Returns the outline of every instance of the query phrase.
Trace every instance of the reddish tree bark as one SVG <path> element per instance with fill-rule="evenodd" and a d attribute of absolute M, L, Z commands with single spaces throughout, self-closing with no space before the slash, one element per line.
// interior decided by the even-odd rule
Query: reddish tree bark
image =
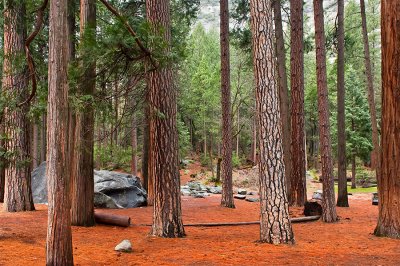
<path fill-rule="evenodd" d="M 76 110 L 76 121 L 74 145 L 74 157 L 73 159 L 75 163 L 72 168 L 72 178 L 71 219 L 72 225 L 83 226 L 93 226 L 95 222 L 94 215 L 94 176 L 93 172 L 94 164 L 94 109 L 92 101 L 89 100 L 84 103 L 83 109 Z M 80 62 L 83 73 L 78 84 L 78 94 L 81 96 L 94 96 L 96 81 L 96 63 L 89 51 L 96 39 L 95 31 L 96 25 L 96 4 L 95 0 L 81 0 L 80 5 L 80 15 L 81 55 L 82 61 Z"/>
<path fill-rule="evenodd" d="M 333 222 L 337 221 L 337 216 L 335 202 L 333 170 L 330 130 L 328 91 L 327 84 L 326 61 L 325 34 L 324 29 L 323 0 L 313 0 L 314 5 L 315 35 L 316 52 L 317 72 L 318 107 L 319 119 L 319 124 L 321 163 L 323 182 L 323 202 L 322 200 L 323 213 L 322 218 L 324 222 Z"/>
<path fill-rule="evenodd" d="M 31 125 L 28 116 L 29 106 L 25 104 L 19 107 L 19 103 L 23 102 L 29 96 L 28 87 L 28 78 L 26 65 L 20 62 L 24 59 L 26 33 L 25 18 L 25 2 L 9 0 L 4 2 L 4 53 L 2 89 L 2 96 L 8 104 L 5 109 L 4 114 L 4 132 L 7 137 L 4 141 L 4 148 L 10 156 L 6 157 L 5 176 L 4 210 L 9 212 L 28 211 L 34 210 L 31 188 L 31 156 L 30 129 Z"/>
<path fill-rule="evenodd" d="M 177 111 L 176 98 L 176 92 L 173 80 L 173 72 L 171 68 L 171 63 L 167 61 L 162 63 L 153 71 L 148 74 L 149 101 L 150 111 L 150 139 L 149 162 L 149 179 L 154 180 L 154 194 L 153 223 L 150 235 L 164 237 L 183 237 L 185 234 L 182 221 L 178 150 L 178 137 L 176 115 Z M 171 42 L 171 31 L 170 8 L 169 0 L 146 0 L 146 12 L 148 21 L 154 34 L 163 39 L 169 46 Z M 170 52 L 170 48 L 165 46 L 160 52 L 166 55 Z"/>
<path fill-rule="evenodd" d="M 305 167 L 306 157 L 304 141 L 305 139 L 304 116 L 304 62 L 303 27 L 303 1 L 292 0 L 290 1 L 291 27 L 291 111 L 291 155 L 292 167 L 290 204 L 292 206 L 304 206 L 307 199 L 306 188 L 306 169 Z"/>
<path fill-rule="evenodd" d="M 344 0 L 338 0 L 338 28 L 337 32 L 338 46 L 337 79 L 337 110 L 338 132 L 338 193 L 337 206 L 342 207 L 349 207 L 348 198 L 347 186 L 346 159 L 346 136 L 345 113 L 345 70 L 344 65 L 345 57 L 344 51 L 345 47 L 344 32 Z"/>
<path fill-rule="evenodd" d="M 230 70 L 229 34 L 229 7 L 228 0 L 220 0 L 220 38 L 221 60 L 221 88 L 222 128 L 222 146 L 221 153 L 222 157 L 221 166 L 222 190 L 221 206 L 231 208 L 235 208 L 233 196 L 232 177 L 232 129 L 231 106 Z"/>
<path fill-rule="evenodd" d="M 284 43 L 284 39 L 282 22 L 281 5 L 281 0 L 273 0 L 274 17 L 275 29 L 276 45 L 277 67 L 279 79 L 278 86 L 279 84 L 279 97 L 280 101 L 282 134 L 283 138 L 282 140 L 284 156 L 286 182 L 287 194 L 290 199 L 291 194 L 292 165 L 291 146 L 291 135 L 289 99 L 288 90 L 286 64 L 286 59 Z"/>
<path fill-rule="evenodd" d="M 366 73 L 366 77 L 368 92 L 368 101 L 370 113 L 372 130 L 372 140 L 373 144 L 372 161 L 372 165 L 376 170 L 376 175 L 379 176 L 380 174 L 380 152 L 379 135 L 376 114 L 375 95 L 373 81 L 373 77 L 370 57 L 369 44 L 367 26 L 366 16 L 365 11 L 365 4 L 364 0 L 360 0 L 360 4 L 362 24 L 362 30 L 364 49 L 364 55 L 365 61 L 364 59 Z"/>
<path fill-rule="evenodd" d="M 274 244 L 287 243 L 294 243 L 294 238 L 289 216 L 288 205 L 285 182 L 285 167 L 283 158 L 282 137 L 282 131 L 280 123 L 280 112 L 278 86 L 276 76 L 276 62 L 274 42 L 275 37 L 274 32 L 273 15 L 272 4 L 271 0 L 250 0 L 253 57 L 256 89 L 256 99 L 259 133 L 260 160 L 259 167 L 260 218 L 260 241 Z"/>
<path fill-rule="evenodd" d="M 378 224 L 375 230 L 375 235 L 396 238 L 400 238 L 400 156 L 400 136 L 399 134 L 400 122 L 400 28 L 399 24 L 400 18 L 400 2 L 396 0 L 383 0 L 381 4 L 381 11 L 382 67 L 382 135 L 381 172 L 378 176 L 379 208 Z"/>
<path fill-rule="evenodd" d="M 68 148 L 68 81 L 67 77 L 68 69 L 68 46 L 67 11 L 67 1 L 61 0 L 51 0 L 50 5 L 49 32 L 49 70 L 48 74 L 49 84 L 48 101 L 47 140 L 48 145 L 47 152 L 47 164 L 46 175 L 48 179 L 48 221 L 46 255 L 46 265 L 73 265 L 70 205 L 70 166 Z"/>

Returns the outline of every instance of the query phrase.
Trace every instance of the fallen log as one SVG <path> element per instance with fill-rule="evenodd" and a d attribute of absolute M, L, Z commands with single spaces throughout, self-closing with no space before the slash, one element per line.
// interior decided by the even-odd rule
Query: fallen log
<path fill-rule="evenodd" d="M 234 226 L 251 225 L 255 225 L 260 224 L 260 221 L 252 221 L 248 222 L 232 222 L 212 223 L 192 223 L 184 224 L 184 226 L 189 227 L 209 227 L 230 226 Z M 297 223 L 313 221 L 321 219 L 320 218 L 320 216 L 310 216 L 306 217 L 302 217 L 292 218 L 290 219 L 291 223 Z M 140 224 L 137 226 L 153 226 L 150 224 Z"/>
<path fill-rule="evenodd" d="M 115 225 L 115 226 L 128 227 L 130 226 L 130 218 L 129 216 L 125 216 L 112 214 L 103 213 L 95 212 L 95 215 L 94 213 L 96 223 L 100 224 Z"/>

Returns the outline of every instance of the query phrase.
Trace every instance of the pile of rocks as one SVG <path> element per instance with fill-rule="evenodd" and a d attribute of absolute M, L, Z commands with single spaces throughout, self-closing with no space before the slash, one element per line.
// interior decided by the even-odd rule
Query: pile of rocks
<path fill-rule="evenodd" d="M 234 195 L 235 200 L 236 199 L 245 200 L 249 202 L 259 202 L 259 200 L 258 198 L 250 197 L 246 197 L 249 196 L 253 196 L 257 194 L 256 192 L 251 192 L 253 191 L 247 192 L 247 190 L 245 189 L 240 188 L 237 190 L 237 194 Z"/>
<path fill-rule="evenodd" d="M 211 195 L 209 194 L 221 194 L 222 192 L 222 187 L 218 186 L 207 186 L 197 181 L 189 181 L 186 185 L 182 186 L 181 187 L 181 195 L 184 196 L 191 196 L 195 198 L 204 198 L 206 197 Z"/>

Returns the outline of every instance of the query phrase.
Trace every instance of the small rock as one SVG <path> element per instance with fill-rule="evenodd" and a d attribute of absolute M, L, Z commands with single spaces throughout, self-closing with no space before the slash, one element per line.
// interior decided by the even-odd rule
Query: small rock
<path fill-rule="evenodd" d="M 251 202 L 259 202 L 259 199 L 257 198 L 246 198 L 246 201 Z"/>
<path fill-rule="evenodd" d="M 205 198 L 205 197 L 204 193 L 196 193 L 191 195 L 193 196 L 191 197 L 198 198 Z"/>
<path fill-rule="evenodd" d="M 200 188 L 202 188 L 199 190 L 206 192 L 208 191 L 206 186 L 202 184 L 200 184 Z"/>
<path fill-rule="evenodd" d="M 181 189 L 181 195 L 184 196 L 190 196 L 192 192 L 188 189 Z"/>
<path fill-rule="evenodd" d="M 241 195 L 246 195 L 247 194 L 247 190 L 243 189 L 238 189 L 238 194 Z"/>
<path fill-rule="evenodd" d="M 323 199 L 323 195 L 321 194 L 323 194 L 322 190 L 318 190 L 314 192 L 312 198 L 313 199 L 317 200 L 321 200 Z"/>
<path fill-rule="evenodd" d="M 234 198 L 243 200 L 246 199 L 246 195 L 245 195 L 238 194 L 234 195 Z"/>
<path fill-rule="evenodd" d="M 248 195 L 257 195 L 257 192 L 256 192 L 251 191 L 246 194 Z"/>
<path fill-rule="evenodd" d="M 222 187 L 218 186 L 214 187 L 208 187 L 208 192 L 214 194 L 222 194 Z"/>
<path fill-rule="evenodd" d="M 118 244 L 115 248 L 115 251 L 124 252 L 132 252 L 132 245 L 130 241 L 128 240 L 123 240 L 122 242 Z"/>

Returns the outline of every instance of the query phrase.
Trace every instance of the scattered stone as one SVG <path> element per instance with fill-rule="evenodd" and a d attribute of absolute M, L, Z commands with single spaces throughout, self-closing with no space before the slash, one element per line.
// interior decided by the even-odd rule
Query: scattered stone
<path fill-rule="evenodd" d="M 322 190 L 318 190 L 314 192 L 312 198 L 313 199 L 318 200 L 322 200 L 323 198 L 323 194 Z"/>
<path fill-rule="evenodd" d="M 222 194 L 222 187 L 218 186 L 213 186 L 215 187 L 208 187 L 208 192 L 214 194 Z"/>
<path fill-rule="evenodd" d="M 259 199 L 257 198 L 246 198 L 245 200 L 249 202 L 259 202 Z"/>
<path fill-rule="evenodd" d="M 206 192 L 208 191 L 207 186 L 206 186 L 202 184 L 200 184 L 200 188 L 202 188 L 199 190 Z"/>
<path fill-rule="evenodd" d="M 246 194 L 248 195 L 257 195 L 257 192 L 256 192 L 251 191 Z"/>
<path fill-rule="evenodd" d="M 181 189 L 181 195 L 184 196 L 190 196 L 192 193 L 190 189 Z"/>
<path fill-rule="evenodd" d="M 201 191 L 201 187 L 200 182 L 193 181 L 189 181 L 187 184 L 188 187 L 189 185 L 190 190 Z"/>
<path fill-rule="evenodd" d="M 118 244 L 115 248 L 115 251 L 123 252 L 127 252 L 128 253 L 132 252 L 132 246 L 130 241 L 128 240 L 123 240 L 122 242 Z"/>
<path fill-rule="evenodd" d="M 246 199 L 246 195 L 245 195 L 238 194 L 234 195 L 234 198 L 242 200 Z"/>
<path fill-rule="evenodd" d="M 243 189 L 239 188 L 241 189 L 238 189 L 238 194 L 243 195 L 247 195 L 247 190 Z"/>
<path fill-rule="evenodd" d="M 192 194 L 192 197 L 197 198 L 203 198 L 207 197 L 203 194 L 205 193 L 196 193 Z"/>

